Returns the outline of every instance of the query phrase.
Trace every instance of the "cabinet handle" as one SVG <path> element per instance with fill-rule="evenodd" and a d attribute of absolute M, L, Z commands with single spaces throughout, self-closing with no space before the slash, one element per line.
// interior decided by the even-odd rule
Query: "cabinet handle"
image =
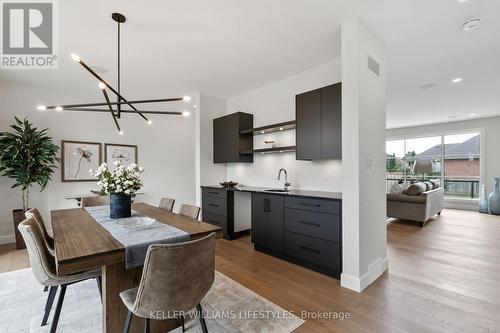
<path fill-rule="evenodd" d="M 317 250 L 304 246 L 299 246 L 300 249 L 304 250 L 318 254 L 322 253 L 320 252 L 322 251 Z"/>
<path fill-rule="evenodd" d="M 303 221 L 298 221 L 298 223 L 299 223 L 312 226 L 318 227 L 322 226 L 320 224 L 311 222 Z"/>
<path fill-rule="evenodd" d="M 214 194 L 218 195 L 220 193 L 218 192 L 209 192 L 211 191 L 207 192 L 210 194 Z"/>
<path fill-rule="evenodd" d="M 270 200 L 268 199 L 264 199 L 264 212 L 270 212 Z"/>
<path fill-rule="evenodd" d="M 318 208 L 322 206 L 319 204 L 314 204 L 299 202 L 299 205 L 301 205 L 309 207 L 318 207 Z"/>
<path fill-rule="evenodd" d="M 209 206 L 215 207 L 219 207 L 219 205 L 213 204 L 209 204 Z"/>

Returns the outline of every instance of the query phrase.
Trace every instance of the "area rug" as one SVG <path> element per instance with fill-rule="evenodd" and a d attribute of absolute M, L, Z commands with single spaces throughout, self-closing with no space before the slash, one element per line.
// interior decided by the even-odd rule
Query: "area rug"
<path fill-rule="evenodd" d="M 224 275 L 216 271 L 215 282 L 211 289 L 202 302 L 209 332 L 225 333 L 234 332 L 284 333 L 291 332 L 304 323 L 304 321 Z M 47 326 L 40 327 L 47 295 L 36 281 L 30 269 L 24 269 L 0 274 L 0 332 L 11 333 L 36 333 L 49 332 L 53 310 Z M 95 280 L 88 280 L 68 287 L 62 310 L 57 332 L 86 333 L 92 333 L 101 332 L 101 306 Z M 186 318 L 186 331 L 194 333 L 201 332 L 201 327 L 197 318 Z M 179 328 L 172 332 L 178 333 L 183 331 Z"/>

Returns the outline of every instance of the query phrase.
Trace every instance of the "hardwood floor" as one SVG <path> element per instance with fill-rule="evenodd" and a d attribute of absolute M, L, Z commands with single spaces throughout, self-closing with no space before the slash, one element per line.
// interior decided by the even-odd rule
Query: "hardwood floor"
<path fill-rule="evenodd" d="M 340 287 L 339 281 L 261 253 L 254 251 L 249 236 L 231 242 L 221 239 L 217 244 L 216 269 L 231 278 L 280 306 L 297 314 L 303 311 L 327 311 L 349 312 L 351 317 L 345 320 L 327 319 L 308 319 L 296 332 L 500 332 L 500 237 L 500 217 L 458 210 L 445 210 L 441 217 L 436 217 L 423 228 L 418 228 L 417 223 L 392 220 L 388 225 L 388 237 L 389 271 L 360 294 Z M 0 272 L 27 267 L 29 263 L 25 251 L 15 251 L 14 245 L 2 245 L 0 249 Z"/>

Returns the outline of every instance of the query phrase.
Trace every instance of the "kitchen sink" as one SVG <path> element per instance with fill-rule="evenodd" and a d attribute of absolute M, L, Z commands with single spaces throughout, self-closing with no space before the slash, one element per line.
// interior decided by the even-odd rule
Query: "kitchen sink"
<path fill-rule="evenodd" d="M 279 192 L 284 193 L 289 192 L 289 190 L 281 189 L 268 189 L 264 191 L 271 192 Z"/>

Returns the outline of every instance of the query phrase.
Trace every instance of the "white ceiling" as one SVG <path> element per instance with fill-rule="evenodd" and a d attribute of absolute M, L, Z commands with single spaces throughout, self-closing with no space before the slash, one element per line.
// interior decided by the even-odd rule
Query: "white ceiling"
<path fill-rule="evenodd" d="M 340 25 L 343 20 L 359 15 L 387 47 L 388 63 L 388 128 L 445 121 L 451 117 L 470 118 L 469 114 L 474 113 L 476 117 L 500 114 L 500 37 L 500 0 L 469 0 L 464 3 L 454 0 L 257 0 L 151 0 L 147 2 L 128 0 L 72 0 L 58 1 L 59 21 L 59 68 L 55 70 L 1 70 L 0 79 L 36 84 L 100 99 L 95 80 L 68 58 L 71 52 L 77 53 L 89 64 L 110 69 L 103 76 L 114 84 L 116 60 L 116 27 L 109 15 L 115 11 L 122 12 L 128 19 L 122 30 L 122 89 L 128 98 L 165 97 L 201 92 L 225 98 L 229 98 L 340 57 Z M 481 17 L 482 25 L 475 31 L 461 32 L 461 23 L 472 17 Z M 418 86 L 431 82 L 436 84 L 435 89 L 421 90 Z M 452 85 L 449 81 L 456 76 L 464 77 L 463 83 Z"/>

